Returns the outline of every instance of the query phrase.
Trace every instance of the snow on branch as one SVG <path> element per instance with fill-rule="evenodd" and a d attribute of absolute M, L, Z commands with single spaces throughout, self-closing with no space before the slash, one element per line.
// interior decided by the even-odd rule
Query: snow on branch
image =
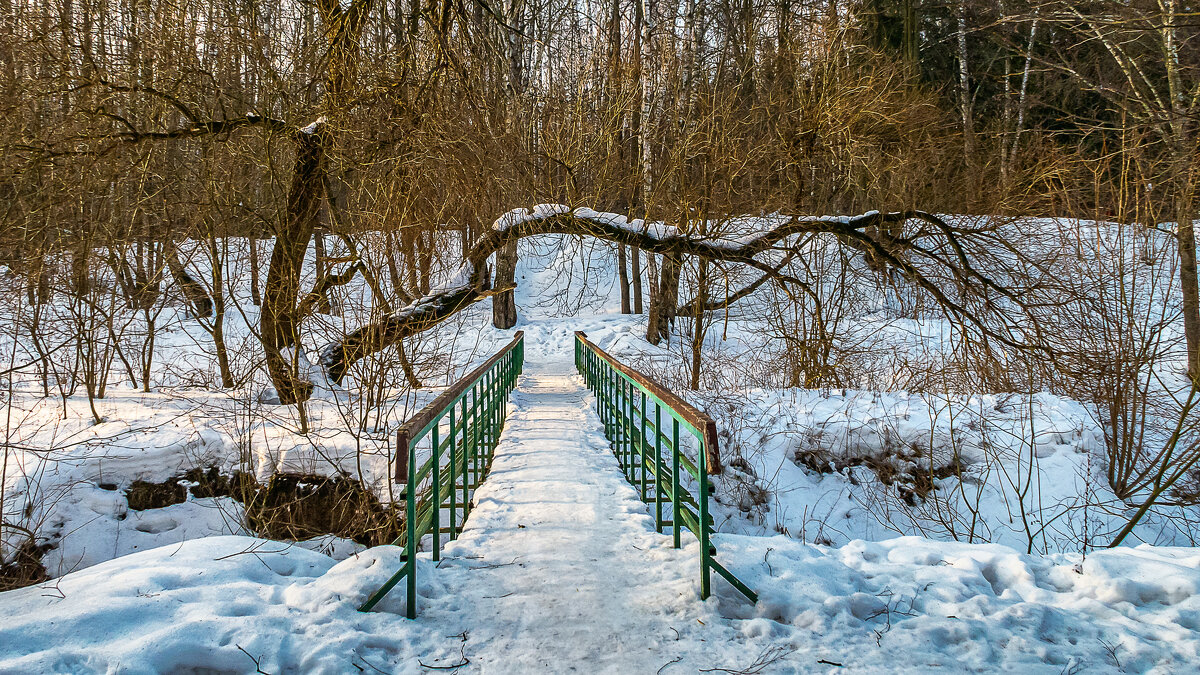
<path fill-rule="evenodd" d="M 512 241 L 533 236 L 550 234 L 588 236 L 631 246 L 662 255 L 685 256 L 748 265 L 784 282 L 795 281 L 756 256 L 789 247 L 788 240 L 796 235 L 818 233 L 836 234 L 843 244 L 858 249 L 873 262 L 899 270 L 916 285 L 928 292 L 944 309 L 1005 344 L 1019 347 L 1019 339 L 996 331 L 982 320 L 980 311 L 964 305 L 961 289 L 978 289 L 980 297 L 1001 296 L 1020 304 L 1019 294 L 975 270 L 960 239 L 974 235 L 973 230 L 952 226 L 934 215 L 919 211 L 890 212 L 870 211 L 856 216 L 790 216 L 781 214 L 725 221 L 731 224 L 744 224 L 739 234 L 703 234 L 687 232 L 673 226 L 585 208 L 573 208 L 557 204 L 539 204 L 530 209 L 514 209 L 497 218 L 491 227 L 472 245 L 460 270 L 451 280 L 390 315 L 356 330 L 322 350 L 321 361 L 334 381 L 340 381 L 354 362 L 433 326 L 478 301 L 506 289 L 490 289 L 487 259 Z M 921 267 L 931 264 L 958 288 L 950 293 L 943 289 L 944 281 Z M 928 225 L 908 234 L 902 230 L 910 220 Z"/>

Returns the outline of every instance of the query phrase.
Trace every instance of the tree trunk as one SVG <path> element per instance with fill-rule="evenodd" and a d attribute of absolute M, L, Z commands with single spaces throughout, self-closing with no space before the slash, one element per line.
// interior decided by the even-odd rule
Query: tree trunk
<path fill-rule="evenodd" d="M 517 249 L 517 241 L 513 240 L 507 244 L 496 253 L 496 266 L 494 288 L 501 289 L 510 288 L 493 296 L 492 300 L 493 316 L 493 325 L 497 328 L 502 330 L 511 328 L 517 324 L 517 311 L 514 292 L 510 287 L 515 286 L 515 274 L 518 256 Z"/>
<path fill-rule="evenodd" d="M 433 253 L 433 232 L 420 232 L 418 236 L 418 242 L 416 258 L 418 278 L 418 288 L 421 294 L 428 294 L 430 290 L 430 284 L 432 271 Z"/>
<path fill-rule="evenodd" d="M 1027 106 L 1027 95 L 1032 66 L 1033 54 L 1039 21 L 1038 10 L 1035 10 L 1034 18 L 1030 29 L 1030 33 L 1022 75 L 1020 90 L 1018 95 L 1016 119 L 1016 125 L 1013 131 L 1007 154 L 1002 151 L 1001 172 L 1003 178 L 1007 183 L 1008 174 L 1015 160 L 1021 135 L 1024 129 Z"/>
<path fill-rule="evenodd" d="M 385 262 L 387 266 L 393 293 L 405 293 L 407 288 L 414 288 L 405 284 L 401 276 L 396 260 L 397 248 L 395 232 L 388 230 L 385 234 Z"/>
<path fill-rule="evenodd" d="M 657 290 L 650 304 L 646 337 L 649 342 L 656 345 L 664 338 L 669 339 L 670 327 L 674 321 L 678 296 L 679 276 L 679 256 L 674 254 L 663 255 Z"/>
<path fill-rule="evenodd" d="M 623 245 L 617 245 L 617 258 L 621 305 L 621 314 L 630 314 L 630 283 L 627 265 L 627 259 L 626 247 Z"/>
<path fill-rule="evenodd" d="M 492 294 L 487 263 L 499 250 L 515 240 L 538 235 L 565 234 L 593 237 L 642 249 L 665 257 L 660 281 L 662 290 L 650 305 L 655 319 L 649 322 L 656 332 L 648 332 L 648 339 L 659 340 L 674 314 L 678 294 L 680 261 L 684 256 L 742 264 L 771 274 L 771 268 L 756 257 L 799 234 L 820 232 L 836 235 L 839 240 L 874 253 L 906 273 L 914 283 L 954 316 L 970 323 L 992 339 L 1011 348 L 1047 351 L 1040 345 L 1017 342 L 1004 332 L 994 330 L 979 316 L 945 294 L 940 284 L 928 277 L 902 253 L 866 233 L 885 224 L 913 221 L 933 226 L 926 232 L 944 237 L 948 245 L 962 251 L 960 237 L 939 217 L 920 211 L 890 212 L 871 211 L 862 215 L 837 219 L 794 217 L 752 239 L 735 245 L 685 234 L 664 238 L 615 224 L 606 215 L 594 216 L 570 212 L 536 215 L 511 226 L 487 229 L 472 246 L 461 270 L 461 282 L 441 289 L 415 304 L 371 322 L 322 348 L 319 360 L 330 380 L 340 382 L 354 362 L 437 325 Z M 979 288 L 976 292 L 1003 295 L 1024 308 L 1019 294 L 975 272 L 967 260 L 960 268 L 954 261 L 934 256 L 939 264 L 947 266 L 951 274 L 967 280 L 966 288 Z"/>
<path fill-rule="evenodd" d="M 631 247 L 631 266 L 633 301 L 633 313 L 639 315 L 643 313 L 643 295 L 641 265 L 641 252 L 639 248 L 635 247 Z"/>
<path fill-rule="evenodd" d="M 261 298 L 259 278 L 259 266 L 260 264 L 256 237 L 252 235 L 248 238 L 249 246 L 250 286 L 252 303 L 256 306 L 261 306 Z"/>
<path fill-rule="evenodd" d="M 970 91 L 970 84 L 967 47 L 966 0 L 959 0 L 957 17 L 958 29 L 957 34 L 960 86 L 960 102 L 963 125 L 964 141 L 964 156 L 967 167 L 974 166 L 974 140 L 973 107 Z"/>
<path fill-rule="evenodd" d="M 1183 309 L 1184 329 L 1187 346 L 1188 361 L 1188 377 L 1200 387 L 1200 284 L 1198 280 L 1196 245 L 1193 220 L 1194 216 L 1190 194 L 1182 194 L 1177 197 L 1176 221 L 1180 264 L 1180 274 Z M 1180 178 L 1184 190 L 1191 190 L 1190 181 Z"/>
<path fill-rule="evenodd" d="M 691 375 L 690 388 L 695 391 L 700 388 L 700 380 L 702 360 L 702 351 L 705 332 L 705 316 L 704 308 L 707 301 L 708 262 L 702 259 L 698 261 L 697 280 L 697 289 L 693 309 L 693 329 Z"/>
<path fill-rule="evenodd" d="M 232 388 L 235 384 L 231 369 L 228 352 L 224 338 L 223 326 L 225 314 L 224 275 L 224 262 L 227 258 L 228 238 L 222 240 L 225 246 L 219 248 L 217 244 L 217 236 L 210 231 L 208 244 L 210 253 L 211 267 L 211 283 L 213 306 L 212 336 L 214 343 L 222 385 L 225 389 Z"/>
<path fill-rule="evenodd" d="M 179 286 L 182 293 L 193 309 L 195 318 L 207 318 L 213 316 L 213 302 L 202 284 L 190 275 L 179 258 L 177 249 L 173 240 L 169 238 L 164 241 L 164 254 L 166 265 Z"/>
<path fill-rule="evenodd" d="M 314 250 L 314 254 L 316 277 L 320 279 L 324 278 L 327 272 L 326 268 L 327 264 L 327 255 L 323 231 L 318 231 L 313 234 Z M 332 305 L 329 298 L 328 289 L 326 286 L 322 286 L 317 289 L 319 295 L 316 312 L 324 314 L 330 314 L 332 310 Z"/>
<path fill-rule="evenodd" d="M 290 404 L 307 400 L 312 391 L 312 383 L 298 380 L 299 317 L 296 310 L 303 261 L 315 227 L 320 201 L 325 152 L 329 138 L 323 122 L 296 134 L 296 159 L 283 222 L 277 232 L 265 285 L 261 316 L 261 335 L 268 369 L 281 403 Z M 291 358 L 284 358 L 284 349 L 292 349 Z"/>

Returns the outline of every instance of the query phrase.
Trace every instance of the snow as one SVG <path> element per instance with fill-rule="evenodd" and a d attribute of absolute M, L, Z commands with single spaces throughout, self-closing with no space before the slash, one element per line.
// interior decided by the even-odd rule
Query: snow
<path fill-rule="evenodd" d="M 312 135 L 316 133 L 321 126 L 327 123 L 327 118 L 324 116 L 320 116 L 311 123 L 301 129 L 300 132 L 307 135 Z"/>
<path fill-rule="evenodd" d="M 490 478 L 477 493 L 478 508 L 439 564 L 420 554 L 420 618 L 405 621 L 402 588 L 366 616 L 353 609 L 400 566 L 398 551 L 327 536 L 296 544 L 252 538 L 237 501 L 205 497 L 142 512 L 130 508 L 124 492 L 134 480 L 163 481 L 196 466 L 249 471 L 263 481 L 278 471 L 354 476 L 388 502 L 390 429 L 512 337 L 489 328 L 486 302 L 407 342 L 430 388 L 413 393 L 391 381 L 377 409 L 365 404 L 353 376 L 305 406 L 314 433 L 299 435 L 295 406 L 264 405 L 244 262 L 230 260 L 234 304 L 225 324 L 239 386 L 225 391 L 217 383 L 210 337 L 176 305 L 162 310 L 151 393 L 132 390 L 116 368 L 94 425 L 86 397 L 44 398 L 34 377 L 20 378 L 2 401 L 10 416 L 4 517 L 38 529 L 51 581 L 0 595 L 0 672 L 426 672 L 470 661 L 456 672 L 694 672 L 703 668 L 746 669 L 760 657 L 780 659 L 762 672 L 854 671 L 1191 672 L 1200 664 L 1200 561 L 1195 508 L 1156 508 L 1120 549 L 1100 551 L 1131 510 L 1106 487 L 1098 412 L 1065 392 L 995 393 L 952 379 L 954 327 L 855 263 L 848 268 L 849 311 L 835 326 L 844 380 L 807 389 L 787 387 L 768 321 L 770 284 L 716 319 L 705 341 L 707 391 L 687 391 L 689 323 L 681 319 L 669 344 L 648 346 L 643 317 L 620 316 L 612 244 L 555 235 L 521 241 L 517 297 L 528 360 Z M 616 467 L 571 361 L 574 330 L 584 330 L 598 346 L 666 383 L 718 420 L 725 457 L 743 460 L 716 479 L 717 559 L 761 595 L 755 606 L 717 579 L 709 602 L 698 601 L 698 551 L 693 537 L 674 551 Z M 1081 270 L 1108 264 L 1123 235 L 1102 224 L 1021 219 L 1005 224 L 1028 238 L 1057 243 L 1077 227 L 1079 252 L 1047 271 L 1085 283 Z M 306 321 L 303 355 L 370 317 L 372 296 L 359 279 L 334 292 L 344 316 L 317 315 Z M 913 505 L 864 464 L 868 460 L 911 471 L 958 459 L 963 469 Z M 660 238 L 680 236 L 673 226 L 558 205 L 539 205 L 500 217 L 497 228 L 568 212 Z M 1173 276 L 1140 262 L 1130 267 L 1147 276 L 1133 309 L 1171 314 Z M 814 270 L 789 269 L 830 298 L 821 263 L 833 240 L 814 237 L 805 249 Z M 734 221 L 715 241 L 743 245 L 778 214 Z M 462 289 L 473 272 L 439 256 L 431 288 Z M 71 340 L 70 323 L 47 323 L 47 345 Z M 1027 530 L 1016 498 L 1027 477 L 1032 520 Z M 27 349 L 5 334 L 0 345 L 26 364 Z M 757 275 L 730 270 L 731 289 Z M 320 368 L 301 362 L 310 378 L 320 379 Z M 815 472 L 801 458 L 834 466 Z M 400 312 L 427 307 L 428 295 Z"/>
<path fill-rule="evenodd" d="M 394 590 L 373 613 L 358 613 L 355 607 L 401 565 L 399 549 L 379 546 L 340 561 L 301 547 L 248 537 L 207 537 L 124 556 L 40 585 L 0 594 L 7 620 L 0 626 L 0 669 L 19 672 L 210 672 L 333 673 L 362 670 L 405 673 L 461 665 L 473 672 L 694 672 L 702 667 L 745 668 L 761 657 L 776 659 L 765 672 L 823 671 L 833 663 L 861 673 L 935 669 L 1035 672 L 1181 672 L 1200 659 L 1200 553 L 1196 549 L 1141 547 L 1079 555 L 1028 556 L 1001 545 L 940 542 L 914 537 L 823 547 L 784 537 L 717 536 L 718 558 L 761 595 L 754 607 L 719 580 L 709 602 L 698 601 L 698 544 L 689 536 L 679 551 L 653 529 L 653 520 L 616 465 L 587 392 L 566 361 L 549 359 L 522 375 L 491 474 L 475 496 L 477 506 L 459 539 L 445 546 L 440 564 L 421 554 L 418 576 L 419 618 L 405 620 L 403 592 Z"/>

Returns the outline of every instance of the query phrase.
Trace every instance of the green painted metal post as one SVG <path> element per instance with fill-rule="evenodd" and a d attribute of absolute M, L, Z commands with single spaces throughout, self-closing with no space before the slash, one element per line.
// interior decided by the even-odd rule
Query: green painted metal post
<path fill-rule="evenodd" d="M 417 550 L 416 531 L 416 519 L 417 490 L 416 479 L 417 465 L 414 448 L 409 445 L 401 450 L 408 453 L 408 480 L 405 488 L 406 492 L 406 509 L 405 513 L 407 538 L 405 547 L 407 574 L 406 585 L 406 617 L 410 619 L 416 619 L 416 554 Z"/>
<path fill-rule="evenodd" d="M 630 482 L 636 489 L 638 485 L 638 472 L 636 438 L 635 432 L 637 427 L 635 413 L 635 388 L 631 382 L 626 381 L 627 419 L 625 426 L 628 438 L 626 444 L 630 467 Z"/>
<path fill-rule="evenodd" d="M 475 435 L 476 449 L 476 460 L 475 475 L 473 481 L 473 487 L 477 488 L 482 481 L 485 434 L 484 424 L 481 420 L 482 414 L 482 379 L 473 390 L 472 394 L 473 398 L 473 414 L 476 427 Z"/>
<path fill-rule="evenodd" d="M 629 418 L 629 411 L 625 409 L 629 404 L 629 396 L 625 395 L 627 384 L 624 377 L 617 374 L 617 436 L 620 441 L 619 448 L 622 462 L 625 466 L 625 479 L 629 481 L 631 468 L 629 458 L 629 426 L 627 426 Z"/>
<path fill-rule="evenodd" d="M 632 398 L 630 394 L 630 384 L 625 378 L 621 376 L 621 422 L 620 427 L 622 434 L 622 449 L 625 455 L 626 476 L 630 483 L 636 485 L 635 470 L 633 463 L 632 443 L 633 437 L 631 432 L 632 418 Z"/>
<path fill-rule="evenodd" d="M 647 399 L 643 391 L 640 396 L 638 434 L 639 455 L 641 462 L 641 497 L 644 502 L 648 499 L 647 488 L 648 471 L 647 464 L 648 460 L 645 435 L 647 421 L 645 411 Z"/>
<path fill-rule="evenodd" d="M 462 489 L 461 496 L 463 508 L 463 521 L 465 521 L 469 513 L 469 494 L 468 494 L 470 478 L 470 451 L 469 440 L 470 428 L 466 422 L 466 401 L 465 397 L 460 402 L 462 411 L 461 416 L 463 421 L 462 464 Z"/>
<path fill-rule="evenodd" d="M 432 510 L 432 556 L 434 561 L 440 561 L 440 518 L 441 514 L 440 473 L 440 424 L 436 421 L 431 429 L 432 452 L 431 499 L 430 506 Z"/>
<path fill-rule="evenodd" d="M 625 451 L 625 436 L 624 431 L 625 405 L 624 390 L 625 382 L 618 372 L 615 376 L 616 389 L 615 400 L 617 413 L 615 426 L 616 434 L 616 447 L 615 449 L 618 454 L 620 464 L 627 479 L 629 476 L 629 466 Z"/>
<path fill-rule="evenodd" d="M 601 389 L 602 393 L 601 398 L 604 408 L 604 412 L 602 416 L 602 420 L 604 424 L 606 436 L 612 439 L 613 435 L 611 428 L 611 393 L 610 374 L 608 369 L 601 367 Z"/>
<path fill-rule="evenodd" d="M 655 406 L 655 417 L 654 421 L 655 437 L 655 445 L 654 449 L 655 463 L 655 505 L 656 527 L 657 531 L 661 534 L 663 528 L 662 505 L 662 496 L 663 492 L 661 486 L 662 473 L 661 448 L 662 431 L 661 420 L 661 407 L 656 401 Z"/>
<path fill-rule="evenodd" d="M 680 459 L 679 436 L 679 421 L 672 416 L 672 479 L 671 483 L 672 493 L 671 497 L 672 505 L 672 517 L 673 547 L 677 549 L 681 546 L 680 528 L 681 524 L 680 483 Z"/>
<path fill-rule="evenodd" d="M 491 377 L 490 388 L 490 398 L 489 405 L 491 413 L 492 434 L 489 455 L 489 472 L 494 456 L 494 451 L 498 444 L 501 423 L 499 402 L 500 382 L 499 374 L 495 374 Z"/>
<path fill-rule="evenodd" d="M 483 452 L 483 464 L 482 473 L 486 475 L 490 452 L 491 438 L 491 431 L 490 388 L 489 375 L 485 374 L 482 379 L 480 387 L 481 405 L 480 413 L 482 421 L 483 436 L 484 438 L 482 446 Z M 481 476 L 480 483 L 484 479 Z"/>
<path fill-rule="evenodd" d="M 610 425 L 612 429 L 612 437 L 614 440 L 614 449 L 620 447 L 615 440 L 619 438 L 618 421 L 619 410 L 618 405 L 619 398 L 618 395 L 618 381 L 615 371 L 610 368 L 608 370 L 609 387 L 608 396 L 609 417 Z M 621 460 L 618 452 L 618 459 L 620 464 Z"/>
<path fill-rule="evenodd" d="M 701 557 L 701 599 L 707 599 L 710 594 L 710 573 L 711 569 L 710 560 L 711 556 L 708 520 L 708 477 L 705 470 L 706 444 L 705 439 L 699 438 L 696 464 L 697 470 L 697 479 L 699 484 L 698 525 L 699 530 L 696 534 L 700 541 Z"/>
<path fill-rule="evenodd" d="M 482 412 L 486 433 L 486 442 L 484 448 L 484 466 L 483 470 L 485 477 L 489 469 L 494 430 L 493 390 L 490 374 L 484 376 Z"/>
<path fill-rule="evenodd" d="M 471 396 L 472 402 L 471 406 L 472 430 L 472 469 L 471 488 L 474 489 L 478 486 L 478 482 L 480 470 L 480 449 L 482 429 L 479 422 L 478 405 L 479 401 L 478 396 L 478 385 L 471 388 Z"/>
<path fill-rule="evenodd" d="M 448 487 L 450 500 L 449 519 L 449 536 L 452 541 L 457 538 L 456 530 L 457 506 L 457 488 L 456 453 L 457 449 L 454 406 L 452 405 L 449 411 L 449 473 L 450 481 Z"/>
<path fill-rule="evenodd" d="M 602 367 L 601 370 L 601 376 L 600 389 L 602 393 L 600 399 L 603 405 L 604 410 L 602 416 L 602 420 L 605 429 L 605 433 L 608 438 L 613 438 L 611 427 L 611 395 L 608 370 Z"/>

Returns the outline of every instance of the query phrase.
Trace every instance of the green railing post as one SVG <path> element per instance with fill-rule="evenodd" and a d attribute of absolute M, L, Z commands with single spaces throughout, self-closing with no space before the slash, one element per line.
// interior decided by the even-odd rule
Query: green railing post
<path fill-rule="evenodd" d="M 661 416 L 661 407 L 656 401 L 655 406 L 655 417 L 654 421 L 655 437 L 655 494 L 656 528 L 660 534 L 663 528 L 662 505 L 662 490 L 661 486 L 662 476 L 662 454 L 661 441 L 662 437 Z"/>
<path fill-rule="evenodd" d="M 431 499 L 432 535 L 432 556 L 434 561 L 440 561 L 440 516 L 441 506 L 440 483 L 440 423 L 435 423 L 431 431 L 432 447 Z"/>
<path fill-rule="evenodd" d="M 470 462 L 470 449 L 466 421 L 466 401 L 465 398 L 460 401 L 461 411 L 461 416 L 463 421 L 462 432 L 463 436 L 462 447 L 462 488 L 461 497 L 463 508 L 463 521 L 465 521 L 469 513 L 469 497 L 468 492 L 469 488 Z"/>
<path fill-rule="evenodd" d="M 416 555 L 417 551 L 416 522 L 417 490 L 416 479 L 417 465 L 415 453 L 415 443 L 406 443 L 406 448 L 401 451 L 408 453 L 408 481 L 405 488 L 406 492 L 406 510 L 405 515 L 407 536 L 405 550 L 407 572 L 406 599 L 406 617 L 410 619 L 416 619 Z"/>
<path fill-rule="evenodd" d="M 633 465 L 632 440 L 631 426 L 633 418 L 632 409 L 632 397 L 630 393 L 630 385 L 623 377 L 619 380 L 621 384 L 622 418 L 620 428 L 623 448 L 626 459 L 626 470 L 627 480 L 636 486 L 635 469 Z"/>
<path fill-rule="evenodd" d="M 490 442 L 489 452 L 488 471 L 490 471 L 495 448 L 498 443 L 499 437 L 500 417 L 499 419 L 500 407 L 498 404 L 499 384 L 499 379 L 495 374 L 491 374 L 489 384 L 489 402 L 490 420 L 492 431 Z"/>
<path fill-rule="evenodd" d="M 626 382 L 627 405 L 628 415 L 625 427 L 627 434 L 627 451 L 629 456 L 630 472 L 630 482 L 636 489 L 639 485 L 638 476 L 638 460 L 636 444 L 636 432 L 637 428 L 635 406 L 637 397 L 635 388 L 632 383 Z"/>
<path fill-rule="evenodd" d="M 474 490 L 479 485 L 480 465 L 480 447 L 482 440 L 481 436 L 482 432 L 481 426 L 479 422 L 479 408 L 478 385 L 471 389 L 471 396 L 472 402 L 471 409 L 471 413 L 473 425 L 472 440 L 472 470 L 471 486 Z"/>
<path fill-rule="evenodd" d="M 449 522 L 449 536 L 451 540 L 456 539 L 457 497 L 457 489 L 456 453 L 457 449 L 455 424 L 456 418 L 453 404 L 449 411 L 449 476 L 450 480 L 448 488 L 450 499 Z"/>
<path fill-rule="evenodd" d="M 480 412 L 484 434 L 484 438 L 482 446 L 483 452 L 483 474 L 486 476 L 488 460 L 490 453 L 492 431 L 491 422 L 491 395 L 489 378 L 489 374 L 485 374 L 481 382 L 480 387 L 481 408 Z"/>
<path fill-rule="evenodd" d="M 601 382 L 600 386 L 602 394 L 600 400 L 603 404 L 602 422 L 605 428 L 605 434 L 610 438 L 612 437 L 611 422 L 611 386 L 610 377 L 608 371 L 602 367 L 601 372 Z"/>
<path fill-rule="evenodd" d="M 700 541 L 701 557 L 701 599 L 707 599 L 710 594 L 710 560 L 711 556 L 710 545 L 710 536 L 708 522 L 708 477 L 704 470 L 704 461 L 706 448 L 704 439 L 698 437 L 697 468 L 697 480 L 699 484 L 698 525 L 699 530 L 696 534 Z"/>
<path fill-rule="evenodd" d="M 679 420 L 672 418 L 672 479 L 671 483 L 672 493 L 671 497 L 673 513 L 672 517 L 673 547 L 677 549 L 681 547 L 681 515 L 680 492 L 680 456 L 681 452 L 679 442 Z"/>
<path fill-rule="evenodd" d="M 616 447 L 625 476 L 629 481 L 630 470 L 628 458 L 626 451 L 626 441 L 625 428 L 627 413 L 626 409 L 627 401 L 625 394 L 625 380 L 615 373 L 617 414 L 615 430 L 616 434 Z"/>
<path fill-rule="evenodd" d="M 641 465 L 641 485 L 640 490 L 642 501 L 648 500 L 647 489 L 647 453 L 645 435 L 646 417 L 645 413 L 646 401 L 646 394 L 641 391 L 640 398 L 640 402 L 638 414 L 639 419 L 638 428 L 638 438 L 639 454 Z"/>

